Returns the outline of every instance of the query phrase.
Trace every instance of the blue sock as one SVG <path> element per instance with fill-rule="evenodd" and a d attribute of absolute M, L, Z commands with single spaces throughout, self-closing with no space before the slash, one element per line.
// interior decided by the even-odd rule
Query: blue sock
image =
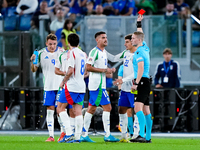
<path fill-rule="evenodd" d="M 140 131 L 139 135 L 142 137 L 144 137 L 145 130 L 145 126 L 146 122 L 145 117 L 143 111 L 140 111 L 136 113 L 136 114 L 138 118 L 139 125 L 140 129 Z"/>
<path fill-rule="evenodd" d="M 146 140 L 150 140 L 151 138 L 151 133 L 153 121 L 152 122 L 151 114 L 145 116 L 146 120 Z"/>
<path fill-rule="evenodd" d="M 128 117 L 128 129 L 130 134 L 133 135 L 133 118 L 132 117 Z"/>

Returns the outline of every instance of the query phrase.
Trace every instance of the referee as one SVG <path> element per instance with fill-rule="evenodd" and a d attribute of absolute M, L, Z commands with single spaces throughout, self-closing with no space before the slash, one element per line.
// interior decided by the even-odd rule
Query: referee
<path fill-rule="evenodd" d="M 132 142 L 151 143 L 151 136 L 152 122 L 149 104 L 150 85 L 149 74 L 150 62 L 150 58 L 149 53 L 150 51 L 148 47 L 144 41 L 144 35 L 142 29 L 141 21 L 143 18 L 143 16 L 139 14 L 137 21 L 137 31 L 133 33 L 131 43 L 132 41 L 132 45 L 136 47 L 137 49 L 133 57 L 134 77 L 133 74 L 123 79 L 122 80 L 118 79 L 113 83 L 116 85 L 121 84 L 124 82 L 130 81 L 130 80 L 134 79 L 134 85 L 131 87 L 132 91 L 137 90 L 138 92 L 137 98 L 135 101 L 135 107 L 134 109 L 136 114 L 138 118 L 140 130 L 139 136 L 135 138 L 130 140 L 130 142 Z M 144 138 L 145 128 L 145 124 L 146 126 L 146 139 Z"/>

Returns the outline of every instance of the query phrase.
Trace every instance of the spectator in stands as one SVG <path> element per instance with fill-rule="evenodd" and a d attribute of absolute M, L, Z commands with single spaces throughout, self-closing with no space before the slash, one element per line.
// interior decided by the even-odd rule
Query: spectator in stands
<path fill-rule="evenodd" d="M 176 3 L 174 4 L 175 8 L 175 12 L 176 10 L 178 14 L 181 15 L 182 8 L 183 9 L 185 8 L 183 7 L 188 7 L 189 9 L 189 5 L 185 3 L 184 4 L 184 0 L 176 0 Z"/>
<path fill-rule="evenodd" d="M 180 13 L 180 16 L 183 20 L 183 30 L 186 30 L 186 26 L 187 24 L 186 25 L 187 21 L 186 21 L 189 17 L 190 19 L 191 11 L 190 13 L 190 8 L 188 7 L 182 7 L 182 9 Z"/>
<path fill-rule="evenodd" d="M 18 4 L 16 9 L 16 13 L 20 15 L 29 14 L 33 14 L 36 10 L 38 6 L 38 0 L 20 0 Z"/>
<path fill-rule="evenodd" d="M 56 14 L 57 18 L 53 21 L 52 21 L 50 25 L 50 29 L 51 33 L 55 34 L 54 33 L 59 29 L 62 28 L 65 22 L 64 17 L 64 13 L 62 9 L 58 9 Z"/>
<path fill-rule="evenodd" d="M 19 0 L 6 0 L 8 5 L 8 7 L 13 6 L 17 6 Z"/>
<path fill-rule="evenodd" d="M 86 9 L 84 15 L 87 16 L 91 15 L 95 13 L 93 9 L 94 5 L 93 2 L 89 1 L 86 3 Z"/>
<path fill-rule="evenodd" d="M 0 12 L 1 14 L 1 9 L 4 8 L 8 7 L 8 4 L 6 0 L 1 0 L 0 3 Z"/>
<path fill-rule="evenodd" d="M 33 14 L 31 21 L 31 27 L 35 28 L 39 28 L 39 16 L 42 15 L 47 15 L 47 9 L 48 5 L 47 1 L 42 1 L 40 4 L 40 9 Z"/>
<path fill-rule="evenodd" d="M 116 12 L 117 2 L 113 2 L 113 0 L 107 0 L 105 1 L 107 2 L 103 3 L 102 7 L 103 5 L 103 11 L 104 9 L 103 14 L 104 14 L 108 16 L 109 15 L 114 15 L 118 12 Z"/>
<path fill-rule="evenodd" d="M 135 1 L 133 0 L 118 0 L 117 5 L 116 11 L 116 15 L 127 16 L 129 16 L 133 14 L 136 15 L 134 13 L 134 9 L 136 9 L 135 6 Z"/>
<path fill-rule="evenodd" d="M 166 17 L 177 16 L 178 15 L 177 12 L 174 11 L 174 3 L 171 1 L 169 1 L 166 6 L 166 8 L 165 19 Z"/>
<path fill-rule="evenodd" d="M 172 53 L 171 49 L 167 48 L 163 51 L 164 62 L 161 62 L 157 64 L 155 75 L 154 83 L 156 88 L 176 88 L 180 87 L 180 81 L 181 77 L 180 72 L 180 67 L 178 62 L 176 61 L 171 60 L 172 54 Z M 161 83 L 159 83 L 159 79 L 161 78 Z"/>
<path fill-rule="evenodd" d="M 156 2 L 155 2 L 151 0 L 140 0 L 140 2 L 136 4 L 136 6 L 140 11 L 140 9 L 144 9 L 146 11 L 145 15 L 152 15 L 153 13 L 157 13 L 157 6 Z"/>
<path fill-rule="evenodd" d="M 68 4 L 70 8 L 70 13 L 71 13 L 69 17 L 73 23 L 74 22 L 75 22 L 76 17 L 81 15 L 85 12 L 83 12 L 83 7 L 85 7 L 87 2 L 87 0 L 69 0 L 69 4 Z"/>
<path fill-rule="evenodd" d="M 97 5 L 102 5 L 103 1 L 104 0 L 88 0 L 89 3 L 89 1 L 93 2 L 94 6 L 93 9 L 95 10 Z"/>
<path fill-rule="evenodd" d="M 58 9 L 62 9 L 65 17 L 66 17 L 66 16 L 69 11 L 69 7 L 66 7 L 59 4 L 56 4 L 52 6 L 47 8 L 47 11 L 50 18 L 51 22 L 55 20 L 57 17 L 56 18 L 56 13 Z"/>
<path fill-rule="evenodd" d="M 54 0 L 54 4 L 59 4 L 63 6 L 68 6 L 68 0 Z"/>
<path fill-rule="evenodd" d="M 94 15 L 90 15 L 93 17 L 88 19 L 87 20 L 87 24 L 89 29 L 96 29 L 100 30 L 100 29 L 102 30 L 105 26 L 106 22 L 107 24 L 107 19 L 106 19 L 104 14 L 103 13 L 103 7 L 101 5 L 97 5 L 95 11 L 96 14 Z"/>
<path fill-rule="evenodd" d="M 73 25 L 71 20 L 70 19 L 66 19 L 64 23 L 63 28 L 61 35 L 61 40 L 63 47 L 65 50 L 69 50 L 69 47 L 67 39 L 68 35 L 72 33 L 76 33 L 75 29 L 73 29 Z"/>

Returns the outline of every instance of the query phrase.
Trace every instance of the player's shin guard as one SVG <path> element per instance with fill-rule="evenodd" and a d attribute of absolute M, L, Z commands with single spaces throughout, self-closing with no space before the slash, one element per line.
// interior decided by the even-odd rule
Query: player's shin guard
<path fill-rule="evenodd" d="M 63 127 L 63 124 L 60 118 L 61 117 L 57 115 L 58 122 L 60 126 L 60 130 L 62 134 L 63 131 L 65 134 L 65 131 Z"/>
<path fill-rule="evenodd" d="M 82 134 L 83 122 L 83 116 L 81 115 L 77 116 L 75 118 L 75 140 L 80 140 L 81 132 Z"/>
<path fill-rule="evenodd" d="M 134 115 L 134 123 L 133 127 L 134 131 L 134 137 L 137 137 L 139 134 L 140 129 L 137 115 Z"/>
<path fill-rule="evenodd" d="M 75 118 L 71 118 L 70 116 L 70 124 L 72 131 L 72 133 L 75 133 Z"/>
<path fill-rule="evenodd" d="M 88 131 L 91 123 L 92 115 L 93 114 L 91 114 L 87 112 L 86 111 L 84 118 L 84 122 L 83 133 L 83 137 L 89 136 L 88 135 Z"/>
<path fill-rule="evenodd" d="M 106 134 L 105 137 L 108 137 L 110 134 L 110 112 L 104 111 L 103 112 L 102 118 L 103 122 L 104 130 Z"/>
<path fill-rule="evenodd" d="M 143 111 L 140 111 L 136 113 L 136 114 L 138 118 L 139 123 L 140 131 L 139 133 L 141 137 L 144 137 L 145 127 L 146 122 L 145 117 Z"/>
<path fill-rule="evenodd" d="M 130 135 L 133 135 L 133 120 L 132 116 L 130 117 L 128 117 L 128 128 Z"/>
<path fill-rule="evenodd" d="M 63 126 L 66 132 L 66 134 L 67 136 L 72 135 L 72 132 L 70 124 L 70 119 L 66 111 L 63 111 L 59 113 L 59 115 L 61 119 Z"/>
<path fill-rule="evenodd" d="M 151 138 L 151 133 L 153 121 L 152 122 L 151 114 L 145 116 L 146 120 L 146 139 L 148 142 Z"/>
<path fill-rule="evenodd" d="M 47 114 L 46 118 L 48 130 L 49 131 L 49 135 L 50 137 L 54 137 L 54 110 L 47 110 Z"/>
<path fill-rule="evenodd" d="M 126 139 L 127 128 L 128 120 L 126 112 L 125 114 L 119 114 L 120 125 L 122 132 L 122 138 L 125 138 Z"/>

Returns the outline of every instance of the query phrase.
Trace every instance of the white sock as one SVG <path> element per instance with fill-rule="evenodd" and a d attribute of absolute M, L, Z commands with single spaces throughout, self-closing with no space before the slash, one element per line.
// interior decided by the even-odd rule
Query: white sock
<path fill-rule="evenodd" d="M 75 140 L 80 140 L 81 132 L 82 134 L 83 122 L 83 116 L 81 115 L 77 116 L 75 118 Z"/>
<path fill-rule="evenodd" d="M 126 112 L 125 114 L 119 114 L 120 125 L 122 133 L 122 138 L 126 138 L 127 129 L 128 119 Z"/>
<path fill-rule="evenodd" d="M 72 131 L 73 135 L 75 132 L 75 118 L 71 118 L 70 116 L 70 124 Z"/>
<path fill-rule="evenodd" d="M 57 115 L 58 122 L 60 126 L 60 129 L 61 133 L 66 131 L 64 129 L 63 127 L 62 120 L 61 122 L 60 116 Z"/>
<path fill-rule="evenodd" d="M 133 124 L 134 128 L 133 126 L 134 132 L 134 137 L 138 136 L 139 134 L 140 129 L 137 115 L 134 115 L 134 126 Z"/>
<path fill-rule="evenodd" d="M 106 134 L 105 133 L 105 137 L 108 137 L 110 134 L 110 112 L 104 111 L 103 112 L 102 118 L 103 122 L 104 130 Z"/>
<path fill-rule="evenodd" d="M 65 128 L 66 134 L 67 135 L 69 135 L 67 136 L 72 135 L 72 132 L 70 124 L 70 119 L 66 111 L 63 111 L 59 113 L 59 115 L 61 119 L 63 126 L 64 130 Z"/>
<path fill-rule="evenodd" d="M 84 118 L 84 126 L 83 130 L 84 134 L 83 137 L 84 137 L 88 136 L 88 132 L 91 122 L 91 121 L 93 115 L 87 112 L 86 111 Z"/>
<path fill-rule="evenodd" d="M 47 110 L 47 114 L 46 118 L 47 126 L 49 132 L 49 136 L 54 137 L 54 110 Z"/>

